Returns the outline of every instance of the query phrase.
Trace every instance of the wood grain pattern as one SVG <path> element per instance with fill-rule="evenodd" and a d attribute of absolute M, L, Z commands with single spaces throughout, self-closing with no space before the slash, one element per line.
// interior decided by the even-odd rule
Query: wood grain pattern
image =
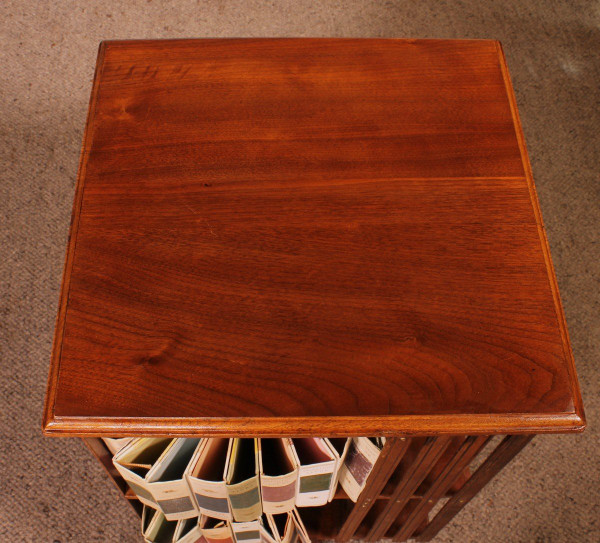
<path fill-rule="evenodd" d="M 89 435 L 328 435 L 483 434 L 582 430 L 584 416 L 566 330 L 509 83 L 496 41 L 260 39 L 105 42 L 101 47 L 83 149 L 54 346 L 44 421 L 46 433 Z"/>

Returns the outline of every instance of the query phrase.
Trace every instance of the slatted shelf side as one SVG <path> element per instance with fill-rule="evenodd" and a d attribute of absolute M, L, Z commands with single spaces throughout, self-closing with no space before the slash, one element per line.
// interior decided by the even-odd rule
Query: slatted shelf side
<path fill-rule="evenodd" d="M 466 438 L 454 452 L 453 456 L 447 461 L 433 483 L 429 487 L 423 494 L 422 499 L 407 517 L 393 537 L 393 541 L 406 541 L 420 528 L 427 524 L 429 513 L 440 499 L 447 495 L 451 488 L 461 476 L 473 459 L 481 450 L 488 440 L 486 436 L 471 437 Z"/>
<path fill-rule="evenodd" d="M 140 518 L 142 514 L 142 504 L 136 499 L 132 499 L 131 493 L 129 487 L 114 466 L 112 462 L 112 454 L 103 442 L 101 438 L 81 438 L 87 447 L 98 460 L 104 468 L 118 489 Z"/>
<path fill-rule="evenodd" d="M 359 496 L 350 513 L 337 534 L 336 540 L 340 542 L 344 542 L 349 540 L 353 537 L 371 508 L 381 494 L 387 482 L 408 449 L 411 440 L 407 438 L 388 438 L 373 469 L 369 475 L 365 487 Z"/>
<path fill-rule="evenodd" d="M 505 437 L 467 481 L 457 493 L 453 495 L 433 518 L 419 535 L 418 540 L 423 541 L 429 541 L 434 538 L 445 525 L 486 485 L 531 441 L 534 435 L 510 435 Z"/>
<path fill-rule="evenodd" d="M 388 438 L 357 502 L 353 503 L 341 487 L 337 489 L 333 500 L 324 507 L 301 508 L 300 513 L 313 541 L 330 540 L 344 542 L 354 539 L 369 541 L 377 541 L 384 538 L 399 542 L 413 539 L 428 541 L 435 537 L 446 524 L 530 442 L 534 435 L 509 435 L 497 442 L 497 436 L 457 436 Z M 112 463 L 112 454 L 100 438 L 84 438 L 83 441 L 104 467 L 117 487 L 136 512 L 141 517 L 142 505 Z"/>
<path fill-rule="evenodd" d="M 396 520 L 411 498 L 415 495 L 416 491 L 451 442 L 451 438 L 445 437 L 430 437 L 425 440 L 412 463 L 406 467 L 404 474 L 397 484 L 391 497 L 365 537 L 366 541 L 377 541 L 385 536 L 388 530 Z"/>

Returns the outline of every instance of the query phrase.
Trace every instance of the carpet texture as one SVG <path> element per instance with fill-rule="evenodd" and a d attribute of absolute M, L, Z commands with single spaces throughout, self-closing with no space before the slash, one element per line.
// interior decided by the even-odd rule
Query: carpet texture
<path fill-rule="evenodd" d="M 81 442 L 75 439 L 43 438 L 40 429 L 43 399 L 78 160 L 98 43 L 101 39 L 134 38 L 257 36 L 304 36 L 494 38 L 502 40 L 512 75 L 571 336 L 589 424 L 584 435 L 540 436 L 437 537 L 438 542 L 600 542 L 599 393 L 599 233 L 600 181 L 598 174 L 600 5 L 592 1 L 493 2 L 329 0 L 173 2 L 145 1 L 4 1 L 0 3 L 0 327 L 0 373 L 0 541 L 19 542 L 140 542 L 137 519 Z"/>

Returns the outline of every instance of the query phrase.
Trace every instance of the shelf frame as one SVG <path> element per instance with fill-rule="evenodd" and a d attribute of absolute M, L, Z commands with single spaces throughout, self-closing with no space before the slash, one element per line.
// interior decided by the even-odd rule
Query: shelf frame
<path fill-rule="evenodd" d="M 454 436 L 402 437 L 388 438 L 355 504 L 340 487 L 331 502 L 322 508 L 306 508 L 307 530 L 314 541 L 328 540 L 343 543 L 353 540 L 374 541 L 389 539 L 398 542 L 414 539 L 430 541 L 530 442 L 534 435 L 507 435 L 497 445 L 489 447 L 493 436 Z M 101 464 L 124 498 L 141 518 L 142 505 L 112 463 L 112 455 L 101 438 L 89 437 L 82 440 Z M 447 500 L 435 515 L 430 514 L 441 500 Z M 472 468 L 478 462 L 478 468 Z"/>

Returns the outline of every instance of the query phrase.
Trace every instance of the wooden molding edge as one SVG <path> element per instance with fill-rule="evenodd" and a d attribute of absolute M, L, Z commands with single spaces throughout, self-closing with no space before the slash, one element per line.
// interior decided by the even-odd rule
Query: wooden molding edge
<path fill-rule="evenodd" d="M 42 425 L 44 433 L 54 419 L 54 409 L 64 330 L 64 326 L 69 294 L 70 278 L 78 230 L 87 160 L 93 136 L 90 130 L 96 111 L 97 96 L 100 78 L 104 64 L 104 59 L 106 48 L 106 42 L 101 42 L 99 46 L 88 110 L 81 150 L 73 205 L 64 266 L 62 276 L 58 310 L 56 318 L 48 381 L 46 392 Z"/>
<path fill-rule="evenodd" d="M 76 417 L 54 417 L 45 421 L 43 430 L 45 435 L 54 436 L 103 437 L 134 436 L 213 437 L 221 436 L 250 437 L 276 437 L 321 436 L 341 437 L 352 436 L 428 436 L 461 435 L 526 434 L 582 432 L 586 422 L 576 413 L 556 413 L 542 415 L 520 414 L 455 414 L 431 416 L 411 415 L 405 416 L 355 417 L 273 417 L 251 418 L 178 418 L 146 417 L 142 418 Z"/>
<path fill-rule="evenodd" d="M 548 278 L 554 301 L 557 321 L 561 334 L 563 351 L 571 383 L 571 389 L 574 411 L 581 421 L 582 426 L 580 432 L 586 428 L 586 418 L 570 340 L 554 267 L 551 256 L 549 244 L 542 216 L 536 189 L 533 179 L 532 170 L 527 150 L 515 96 L 504 52 L 500 42 L 496 40 L 496 45 L 499 61 L 509 102 L 521 156 L 537 226 L 547 271 Z"/>

